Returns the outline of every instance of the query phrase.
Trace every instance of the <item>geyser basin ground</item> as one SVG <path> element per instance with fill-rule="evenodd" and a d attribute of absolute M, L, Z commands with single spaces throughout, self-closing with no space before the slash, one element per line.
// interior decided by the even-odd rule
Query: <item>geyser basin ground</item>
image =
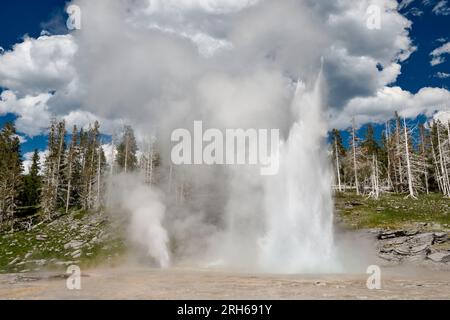
<path fill-rule="evenodd" d="M 0 298 L 7 299 L 401 299 L 405 298 L 418 299 L 448 299 L 450 295 L 450 279 L 447 271 L 435 271 L 428 269 L 383 268 L 382 288 L 378 290 L 369 290 L 366 286 L 367 274 L 317 275 L 281 275 L 261 274 L 257 275 L 232 273 L 190 268 L 172 268 L 164 270 L 144 267 L 124 267 L 111 269 L 96 269 L 88 270 L 83 273 L 81 290 L 66 290 L 66 279 L 59 273 L 23 274 L 8 274 L 0 275 Z"/>

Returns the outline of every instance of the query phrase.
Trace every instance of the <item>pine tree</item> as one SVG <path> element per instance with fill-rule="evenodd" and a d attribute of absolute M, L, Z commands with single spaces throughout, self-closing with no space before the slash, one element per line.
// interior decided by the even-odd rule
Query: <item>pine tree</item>
<path fill-rule="evenodd" d="M 364 150 L 365 154 L 370 155 L 378 155 L 380 149 L 374 135 L 374 129 L 372 125 L 373 124 L 368 124 L 366 133 L 362 143 L 361 142 L 361 146 Z"/>
<path fill-rule="evenodd" d="M 37 149 L 35 149 L 32 158 L 32 163 L 29 169 L 29 173 L 24 176 L 24 185 L 22 195 L 22 205 L 27 206 L 36 206 L 39 204 L 40 198 L 42 179 L 40 175 L 40 158 L 39 153 Z"/>
<path fill-rule="evenodd" d="M 19 196 L 22 185 L 22 178 L 21 174 L 23 169 L 20 154 L 20 142 L 13 124 L 8 121 L 0 132 L 0 225 L 4 225 L 7 221 L 12 229 L 14 222 L 14 217 L 19 201 Z"/>
<path fill-rule="evenodd" d="M 137 150 L 137 146 L 133 130 L 130 126 L 125 126 L 123 132 L 122 140 L 121 141 L 117 148 L 116 160 L 118 167 L 126 173 L 135 170 L 137 167 L 137 159 L 136 154 Z"/>
<path fill-rule="evenodd" d="M 67 151 L 67 154 L 65 158 L 66 162 L 64 170 L 64 174 L 66 183 L 65 193 L 66 191 L 65 206 L 65 212 L 68 213 L 70 205 L 76 205 L 76 197 L 77 183 L 79 183 L 80 171 L 79 156 L 78 135 L 78 131 L 76 125 L 74 125 L 72 132 L 70 145 Z"/>
<path fill-rule="evenodd" d="M 65 197 L 65 193 L 62 187 L 64 183 L 63 167 L 65 147 L 65 136 L 66 134 L 64 121 L 57 123 L 54 119 L 50 125 L 49 138 L 49 148 L 44 165 L 44 177 L 41 200 L 41 206 L 46 220 L 51 220 L 58 208 L 64 204 Z"/>

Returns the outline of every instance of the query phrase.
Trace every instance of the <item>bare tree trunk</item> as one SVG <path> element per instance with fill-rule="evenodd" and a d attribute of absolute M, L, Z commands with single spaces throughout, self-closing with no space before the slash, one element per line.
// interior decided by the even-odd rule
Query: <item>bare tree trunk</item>
<path fill-rule="evenodd" d="M 101 201 L 100 202 L 101 190 L 101 150 L 101 146 L 99 146 L 98 149 L 98 158 L 97 177 L 97 195 L 96 208 L 99 209 Z"/>
<path fill-rule="evenodd" d="M 446 168 L 444 164 L 444 159 L 442 147 L 441 143 L 440 134 L 439 124 L 437 124 L 437 128 L 438 146 L 439 154 L 442 177 L 444 189 L 444 193 L 446 196 L 450 196 L 450 187 Z"/>
<path fill-rule="evenodd" d="M 441 176 L 438 162 L 434 145 L 432 138 L 431 140 L 431 145 L 432 149 L 433 161 L 435 166 L 435 170 L 436 180 L 437 181 L 439 190 L 444 194 L 445 194 L 445 189 L 441 180 L 442 179 Z"/>
<path fill-rule="evenodd" d="M 390 143 L 389 138 L 390 140 L 389 130 L 389 126 L 387 122 L 386 124 L 386 145 L 387 163 L 387 174 L 388 184 L 388 188 L 393 188 L 392 179 L 391 180 L 390 170 L 391 166 L 390 151 Z"/>
<path fill-rule="evenodd" d="M 340 171 L 339 158 L 337 145 L 337 141 L 335 138 L 335 149 L 336 163 L 336 167 L 338 183 L 338 189 L 340 193 L 342 191 L 341 184 Z"/>
<path fill-rule="evenodd" d="M 94 164 L 95 155 L 96 151 L 94 145 L 95 147 L 95 138 L 94 141 L 92 143 L 92 151 L 91 156 L 89 173 L 88 180 L 88 209 L 92 208 L 93 207 L 93 203 L 92 198 L 93 197 L 92 193 L 92 186 L 94 178 L 94 174 L 95 162 Z"/>
<path fill-rule="evenodd" d="M 128 133 L 127 136 L 125 138 L 125 153 L 124 168 L 124 172 L 127 173 L 128 161 L 128 147 L 129 149 L 128 143 L 129 145 L 128 138 Z"/>
<path fill-rule="evenodd" d="M 111 159 L 110 176 L 112 177 L 114 173 L 115 155 L 115 140 L 116 142 L 115 132 L 113 132 L 111 144 L 112 144 L 111 149 L 111 155 L 110 153 Z"/>
<path fill-rule="evenodd" d="M 406 123 L 406 120 L 404 116 L 403 120 L 404 124 L 404 128 L 405 148 L 405 152 L 406 158 L 407 170 L 408 180 L 409 194 L 412 198 L 416 198 L 413 187 L 412 180 L 412 176 L 410 160 L 409 152 L 408 139 Z"/>
<path fill-rule="evenodd" d="M 371 194 L 374 198 L 378 199 L 379 197 L 379 186 L 378 167 L 378 163 L 376 155 L 372 155 L 372 173 L 371 177 L 372 183 L 372 189 Z"/>
<path fill-rule="evenodd" d="M 173 171 L 172 164 L 170 164 L 169 171 L 168 187 L 168 191 L 170 195 L 170 193 L 172 188 L 172 179 Z"/>
<path fill-rule="evenodd" d="M 69 174 L 67 190 L 66 199 L 66 206 L 65 213 L 67 214 L 69 209 L 70 195 L 71 191 L 72 173 L 72 159 L 69 159 Z"/>
<path fill-rule="evenodd" d="M 400 136 L 400 121 L 398 118 L 396 121 L 396 146 L 398 163 L 399 181 L 401 187 L 403 184 L 403 180 L 402 171 L 403 173 L 402 166 L 401 155 Z"/>
<path fill-rule="evenodd" d="M 354 120 L 353 118 L 352 125 L 352 137 L 353 155 L 354 174 L 356 193 L 358 196 L 359 194 L 359 187 L 357 171 L 356 152 L 356 146 L 355 127 Z"/>
<path fill-rule="evenodd" d="M 422 156 L 421 154 L 421 159 L 423 163 L 424 171 L 424 177 L 425 181 L 426 193 L 429 194 L 428 175 L 428 168 L 426 159 L 425 144 L 424 130 L 422 125 L 420 132 L 421 140 L 421 150 Z"/>

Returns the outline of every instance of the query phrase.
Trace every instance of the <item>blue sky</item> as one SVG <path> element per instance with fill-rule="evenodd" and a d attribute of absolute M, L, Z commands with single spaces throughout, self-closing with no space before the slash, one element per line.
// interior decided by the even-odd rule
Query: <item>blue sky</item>
<path fill-rule="evenodd" d="M 34 38 L 39 37 L 43 29 L 51 29 L 52 32 L 59 33 L 66 31 L 64 28 L 64 20 L 66 17 L 64 11 L 66 4 L 66 0 L 42 0 L 38 1 L 28 0 L 7 0 L 1 2 L 0 19 L 0 46 L 5 50 L 11 50 L 15 44 L 21 42 L 24 36 L 27 35 Z M 26 142 L 23 143 L 21 147 L 23 153 L 30 152 L 36 148 L 42 150 L 46 150 L 47 138 L 43 135 L 39 135 L 34 137 L 26 137 Z M 5 122 L 16 120 L 16 115 L 9 113 L 0 115 L 0 126 L 3 126 Z M 5 89 L 0 87 L 0 91 Z"/>
<path fill-rule="evenodd" d="M 447 57 L 443 63 L 434 66 L 430 65 L 430 53 L 437 48 L 450 41 L 450 4 L 444 3 L 439 14 L 435 9 L 440 0 L 414 0 L 412 1 L 403 1 L 400 12 L 412 22 L 409 37 L 417 48 L 406 60 L 401 62 L 401 73 L 397 76 L 396 81 L 389 84 L 390 87 L 398 86 L 414 95 L 422 88 L 427 87 L 450 89 L 450 56 L 445 54 L 441 57 Z M 44 28 L 53 35 L 67 33 L 65 26 L 66 15 L 64 11 L 66 4 L 65 0 L 42 0 L 38 1 L 28 0 L 7 0 L 0 3 L 0 45 L 5 51 L 12 50 L 14 45 L 22 42 L 25 35 L 37 39 Z M 24 136 L 26 141 L 22 144 L 22 150 L 27 153 L 35 148 L 45 150 L 46 137 L 40 134 L 32 136 Z M 6 121 L 16 120 L 17 116 L 11 113 L 2 113 L 0 117 L 0 126 Z M 377 136 L 381 135 L 382 125 L 376 125 Z M 365 126 L 361 127 L 360 133 L 365 132 Z M 1 91 L 9 89 L 0 87 Z M 423 121 L 426 117 L 418 117 Z"/>
<path fill-rule="evenodd" d="M 424 13 L 419 16 L 410 15 L 408 8 L 400 11 L 413 22 L 411 33 L 411 37 L 418 48 L 407 61 L 402 64 L 402 74 L 397 78 L 396 84 L 414 93 L 423 87 L 443 87 L 448 89 L 450 86 L 450 77 L 443 79 L 436 76 L 436 72 L 450 73 L 450 60 L 448 59 L 443 63 L 435 67 L 430 66 L 430 53 L 442 44 L 438 39 L 442 41 L 450 41 L 450 15 L 437 15 L 432 12 L 432 5 L 428 6 L 421 4 L 420 9 Z"/>

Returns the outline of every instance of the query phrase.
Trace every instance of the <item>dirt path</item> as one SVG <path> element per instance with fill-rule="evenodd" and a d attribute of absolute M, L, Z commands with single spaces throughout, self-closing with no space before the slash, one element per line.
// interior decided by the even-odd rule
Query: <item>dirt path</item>
<path fill-rule="evenodd" d="M 402 299 L 406 298 L 419 299 L 450 299 L 450 272 L 446 271 L 388 269 L 383 271 L 381 290 L 370 290 L 366 288 L 367 274 L 323 275 L 264 275 L 236 274 L 200 269 L 176 268 L 162 270 L 140 267 L 122 267 L 113 269 L 98 269 L 85 271 L 81 279 L 82 286 L 81 290 L 67 290 L 64 275 L 54 273 L 36 274 L 14 274 L 0 275 L 0 299 L 7 299 Z"/>

